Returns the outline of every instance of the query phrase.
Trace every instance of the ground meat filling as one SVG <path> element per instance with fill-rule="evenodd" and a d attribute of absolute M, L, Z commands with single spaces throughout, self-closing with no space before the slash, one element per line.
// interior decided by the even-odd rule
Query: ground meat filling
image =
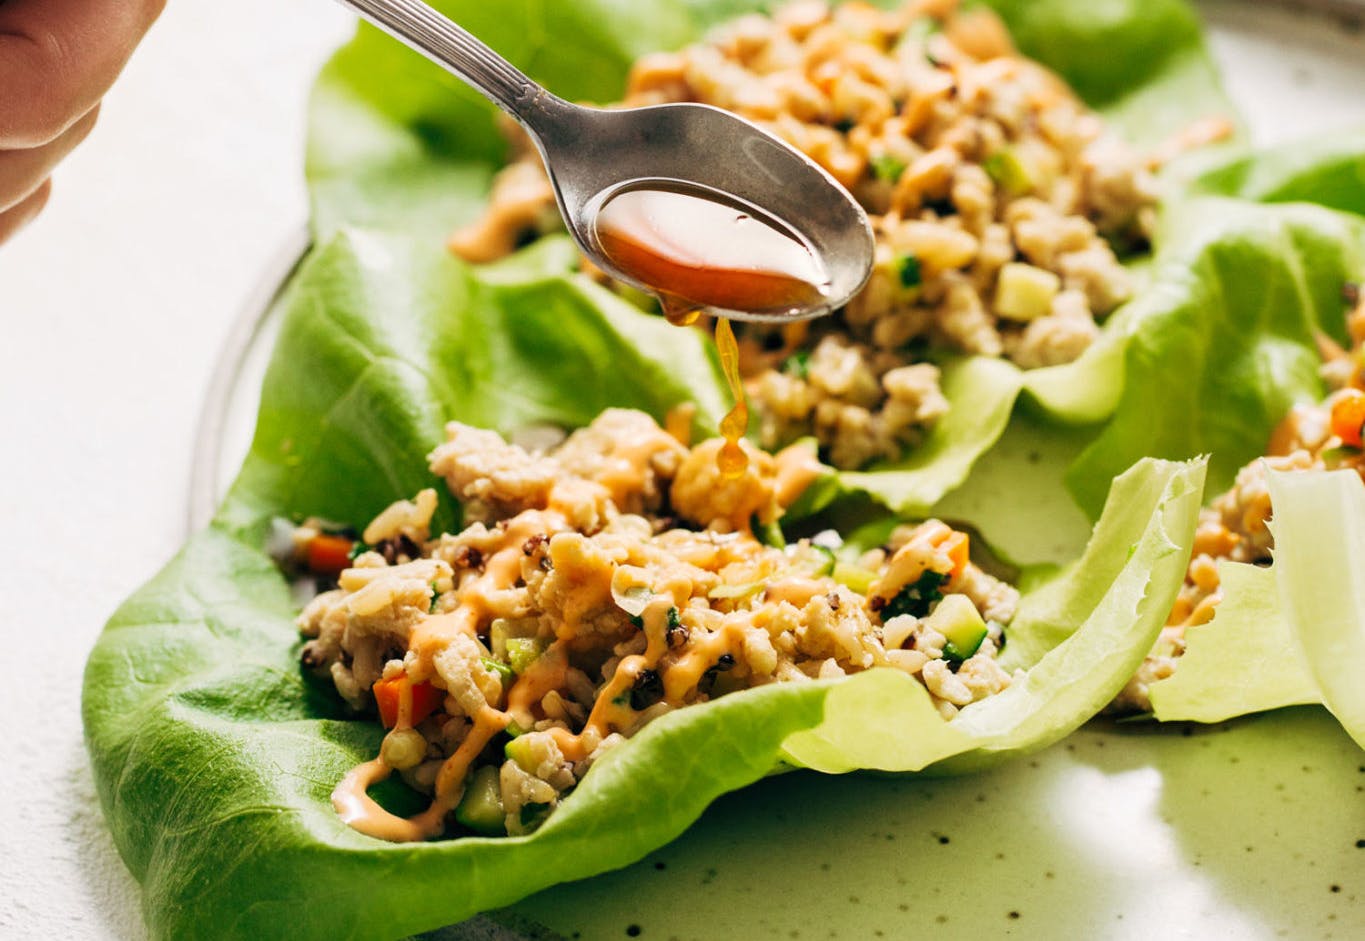
<path fill-rule="evenodd" d="M 1361 446 L 1361 421 L 1342 420 L 1341 414 L 1349 403 L 1365 401 L 1365 307 L 1357 306 L 1347 317 L 1352 349 L 1348 352 L 1324 337 L 1320 342 L 1325 361 L 1320 372 L 1331 392 L 1320 404 L 1295 406 L 1274 431 L 1265 456 L 1241 468 L 1231 489 L 1215 498 L 1200 514 L 1191 560 L 1182 589 L 1157 643 L 1110 709 L 1117 712 L 1151 712 L 1150 684 L 1172 676 L 1185 649 L 1187 632 L 1211 621 L 1222 598 L 1217 563 L 1222 560 L 1268 566 L 1272 560 L 1273 539 L 1267 524 L 1273 516 L 1267 482 L 1268 471 L 1353 469 L 1365 476 L 1365 451 Z M 1359 406 L 1358 414 L 1365 417 L 1365 405 Z"/>
<path fill-rule="evenodd" d="M 836 561 L 834 534 L 778 548 L 754 537 L 800 493 L 784 476 L 802 461 L 753 449 L 744 476 L 717 482 L 713 439 L 689 448 L 641 413 L 613 409 L 548 453 L 530 453 L 492 433 L 452 422 L 430 465 L 475 512 L 462 532 L 431 534 L 435 491 L 396 503 L 377 517 L 337 576 L 337 587 L 316 597 L 299 616 L 305 668 L 330 680 L 352 707 L 376 711 L 390 730 L 378 757 L 353 771 L 333 795 L 343 819 L 365 832 L 392 839 L 425 839 L 445 833 L 451 815 L 474 832 L 519 833 L 535 828 L 605 750 L 671 710 L 763 684 L 829 678 L 878 667 L 900 670 L 923 684 L 944 718 L 1009 686 L 1012 678 L 994 659 L 1019 594 L 969 561 L 967 535 L 937 520 L 898 527 L 882 546 Z M 431 810 L 407 821 L 384 813 L 364 791 L 393 771 L 434 798 Z M 406 541 L 417 551 L 395 562 L 368 542 Z"/>
<path fill-rule="evenodd" d="M 812 325 L 781 328 L 745 325 L 741 328 L 742 370 L 759 419 L 760 441 L 769 450 L 813 434 L 828 462 L 847 469 L 902 456 L 948 410 L 936 366 L 922 362 L 928 349 L 1004 357 L 1027 369 L 1071 362 L 1098 336 L 1097 322 L 1130 297 L 1133 287 L 1114 250 L 1141 247 L 1151 232 L 1155 194 L 1147 163 L 1117 140 L 1053 73 L 1017 54 L 1001 22 L 988 9 L 957 10 L 955 2 L 919 0 L 889 12 L 861 3 L 794 2 L 768 16 L 748 15 L 716 30 L 706 42 L 672 53 L 649 54 L 634 64 L 624 103 L 631 106 L 688 101 L 719 105 L 754 121 L 805 152 L 850 190 L 869 213 L 876 238 L 875 268 L 865 289 L 841 311 Z M 451 249 L 471 260 L 487 260 L 553 218 L 552 196 L 543 189 L 541 214 L 527 203 L 540 159 L 523 137 L 515 160 L 498 178 L 487 215 L 452 238 Z"/>

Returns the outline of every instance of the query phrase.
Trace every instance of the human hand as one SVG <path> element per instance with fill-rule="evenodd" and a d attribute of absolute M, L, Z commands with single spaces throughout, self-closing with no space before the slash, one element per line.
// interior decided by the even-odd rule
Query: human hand
<path fill-rule="evenodd" d="M 39 213 L 45 204 L 51 188 L 50 175 L 57 164 L 87 135 L 95 123 L 99 102 L 163 7 L 166 0 L 0 0 L 0 244 Z"/>

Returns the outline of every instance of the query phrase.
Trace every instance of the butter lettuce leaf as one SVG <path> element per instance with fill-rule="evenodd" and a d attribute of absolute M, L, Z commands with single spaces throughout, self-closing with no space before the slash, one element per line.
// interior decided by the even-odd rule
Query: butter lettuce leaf
<path fill-rule="evenodd" d="M 454 78 L 367 25 L 322 71 L 310 110 L 308 165 L 314 230 L 319 236 L 343 224 L 397 229 L 437 241 L 477 216 L 507 148 L 490 105 Z M 1137 146 L 1152 147 L 1198 119 L 1215 115 L 1236 119 L 1207 53 L 1197 16 L 1183 0 L 1109 0 L 1101 7 L 1075 0 L 992 0 L 1022 51 L 1056 70 Z M 1117 315 L 1095 347 L 1074 365 L 1024 372 L 1004 362 L 951 358 L 943 362 L 950 413 L 902 458 L 855 473 L 831 474 L 801 511 L 853 494 L 867 494 L 899 513 L 922 513 L 965 480 L 973 465 L 998 440 L 1022 391 L 1060 422 L 1096 422 L 1108 416 L 1119 399 L 1123 373 L 1116 367 L 1132 316 Z M 630 64 L 642 53 L 677 48 L 702 38 L 710 27 L 744 13 L 776 6 L 763 0 L 585 0 L 573 4 L 513 0 L 493 6 L 466 0 L 441 0 L 434 4 L 547 87 L 570 100 L 606 103 L 622 96 Z M 897 7 L 900 0 L 881 0 L 881 6 Z"/>
<path fill-rule="evenodd" d="M 118 846 L 143 887 L 146 921 L 157 938 L 254 938 L 270 936 L 392 938 L 454 922 L 549 886 L 624 865 L 680 834 L 718 796 L 794 763 L 832 772 L 853 769 L 962 771 L 1042 746 L 1080 725 L 1118 690 L 1149 644 L 1178 588 L 1197 512 L 1202 466 L 1145 461 L 1118 483 L 1114 503 L 1076 567 L 1026 596 L 1017 623 L 1021 673 L 1011 689 L 944 722 L 917 682 L 886 670 L 824 683 L 774 684 L 666 715 L 598 763 L 543 827 L 527 837 L 392 845 L 355 833 L 337 819 L 328 795 L 349 767 L 376 754 L 383 729 L 370 717 L 352 716 L 332 689 L 302 672 L 290 589 L 262 548 L 264 523 L 275 515 L 319 514 L 358 527 L 389 502 L 433 483 L 424 459 L 450 418 L 511 430 L 529 423 L 583 424 L 608 405 L 635 405 L 657 414 L 688 395 L 721 408 L 714 361 L 703 343 L 572 275 L 546 274 L 545 258 L 519 258 L 536 278 L 488 279 L 419 239 L 343 228 L 312 255 L 283 299 L 283 322 L 263 391 L 257 434 L 243 470 L 216 520 L 114 615 L 87 663 L 82 709 L 95 779 Z M 414 797 L 394 784 L 382 796 L 398 806 Z"/>
<path fill-rule="evenodd" d="M 1361 560 L 1365 558 L 1365 484 L 1354 470 L 1317 473 L 1272 472 L 1269 482 L 1274 518 L 1272 529 L 1276 544 L 1273 568 L 1297 652 L 1316 683 L 1322 701 L 1360 746 L 1365 749 L 1365 660 L 1365 586 L 1360 577 Z"/>
<path fill-rule="evenodd" d="M 1188 720 L 1208 723 L 1287 706 L 1322 702 L 1317 687 L 1302 658 L 1281 608 L 1276 571 L 1245 564 L 1222 562 L 1218 566 L 1224 598 L 1209 623 L 1186 629 L 1186 647 L 1171 676 L 1152 684 L 1149 693 L 1155 718 L 1162 721 Z"/>
<path fill-rule="evenodd" d="M 662 420 L 671 407 L 687 400 L 697 405 L 696 431 L 712 431 L 729 406 L 713 346 L 694 331 L 679 330 L 641 311 L 580 275 L 555 273 L 565 240 L 545 243 L 490 267 L 475 270 L 424 238 L 349 228 L 338 231 L 308 258 L 282 298 L 281 330 L 264 382 L 261 410 L 249 458 L 218 517 L 231 530 L 259 528 L 272 515 L 366 521 L 395 498 L 431 484 L 424 456 L 443 439 L 444 423 L 453 418 L 509 434 L 531 425 L 583 427 L 607 407 L 637 407 Z"/>
<path fill-rule="evenodd" d="M 1224 596 L 1211 623 L 1186 630 L 1187 647 L 1172 676 L 1152 685 L 1150 692 L 1155 715 L 1160 720 L 1188 719 L 1206 723 L 1295 704 L 1324 704 L 1358 744 L 1365 748 L 1365 700 L 1359 678 L 1365 667 L 1365 594 L 1360 587 L 1359 568 L 1365 553 L 1365 486 L 1355 471 L 1270 472 L 1268 481 L 1274 515 L 1270 525 L 1276 542 L 1270 567 L 1222 563 L 1219 568 Z"/>
<path fill-rule="evenodd" d="M 1264 205 L 1230 199 L 1205 198 L 1167 207 L 1162 228 L 1170 240 L 1154 260 L 1153 287 L 1123 310 L 1122 391 L 1112 419 L 1070 470 L 1067 482 L 1083 507 L 1093 515 L 1102 504 L 1111 478 L 1142 455 L 1178 460 L 1210 453 L 1209 484 L 1212 493 L 1228 489 L 1238 468 L 1263 453 L 1272 431 L 1294 403 L 1319 401 L 1322 394 L 1315 337 L 1321 333 L 1345 343 L 1342 286 L 1365 270 L 1365 219 L 1306 204 Z"/>
<path fill-rule="evenodd" d="M 299 669 L 293 602 L 284 579 L 264 552 L 229 532 L 221 520 L 193 537 L 177 557 L 113 616 L 87 665 L 82 709 L 97 785 L 118 846 L 144 889 L 144 915 L 154 938 L 278 938 L 314 938 L 393 938 L 440 926 L 515 901 L 541 888 L 625 865 L 680 834 L 718 796 L 792 763 L 831 772 L 855 769 L 964 771 L 1044 746 L 1080 725 L 1119 689 L 1150 644 L 1178 587 L 1197 511 L 1201 466 L 1146 462 L 1119 483 L 1119 520 L 1102 523 L 1082 566 L 1095 566 L 1090 576 L 1062 580 L 1084 596 L 1064 609 L 1081 619 L 1074 631 L 1057 630 L 1054 604 L 1024 605 L 1019 630 L 1026 633 L 1043 627 L 1060 640 L 999 696 L 967 708 L 948 723 L 934 710 L 923 687 L 902 674 L 882 669 L 836 681 L 770 685 L 670 713 L 603 757 L 541 829 L 526 837 L 457 839 L 396 846 L 361 835 L 342 824 L 330 805 L 330 790 L 351 766 L 376 754 L 383 731 L 372 718 L 350 716 L 339 697 Z"/>
<path fill-rule="evenodd" d="M 1183 188 L 1187 196 L 1216 195 L 1267 203 L 1304 202 L 1365 216 L 1365 127 L 1293 142 L 1262 150 L 1242 148 L 1190 155 L 1178 169 L 1179 176 L 1186 178 Z"/>

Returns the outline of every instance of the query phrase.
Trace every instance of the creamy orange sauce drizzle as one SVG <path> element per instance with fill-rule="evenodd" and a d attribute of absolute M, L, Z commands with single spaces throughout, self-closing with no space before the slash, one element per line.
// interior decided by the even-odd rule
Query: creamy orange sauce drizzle
<path fill-rule="evenodd" d="M 794 503 L 809 486 L 826 472 L 826 467 L 822 465 L 814 448 L 802 443 L 798 443 L 788 446 L 774 455 L 777 466 L 777 477 L 774 491 L 778 504 L 785 508 Z"/>
<path fill-rule="evenodd" d="M 684 448 L 669 429 L 659 428 L 642 437 L 616 442 L 602 470 L 595 475 L 595 479 L 607 489 L 617 506 L 623 508 L 629 506 L 632 495 L 638 494 L 644 490 L 647 475 L 650 469 L 650 457 L 656 453 L 672 451 L 681 454 Z M 690 427 L 691 416 L 687 415 L 686 419 Z"/>
<path fill-rule="evenodd" d="M 520 728 L 527 731 L 534 725 L 535 719 L 532 710 L 550 691 L 562 687 L 569 667 L 564 640 L 559 640 L 547 648 L 520 677 L 508 692 L 508 712 Z"/>
<path fill-rule="evenodd" d="M 700 638 L 694 639 L 688 650 L 663 672 L 664 700 L 673 705 L 682 705 L 687 694 L 699 684 L 704 673 L 714 665 L 725 653 L 733 653 L 742 643 L 742 629 L 734 623 L 725 623 L 719 630 Z"/>
<path fill-rule="evenodd" d="M 356 830 L 381 839 L 400 842 L 428 840 L 444 832 L 446 819 L 460 801 L 470 766 L 491 740 L 511 723 L 528 732 L 541 717 L 539 704 L 549 692 L 563 688 L 570 667 L 568 646 L 584 613 L 604 600 L 592 597 L 566 610 L 555 639 L 507 691 L 504 710 L 491 703 L 479 711 L 459 748 L 444 761 L 436 777 L 433 802 L 424 812 L 406 819 L 384 810 L 366 792 L 394 771 L 381 756 L 353 768 L 333 790 L 332 802 L 341 819 Z M 695 587 L 687 580 L 659 591 L 640 616 L 647 644 L 643 653 L 623 657 L 598 695 L 580 732 L 556 726 L 546 730 L 568 761 L 585 760 L 608 734 L 631 731 L 639 714 L 630 699 L 634 684 L 645 670 L 658 670 L 663 687 L 662 702 L 682 707 L 705 675 L 724 655 L 742 649 L 744 625 L 729 622 L 713 633 L 696 632 L 683 652 L 670 652 L 668 638 L 669 609 L 682 610 Z M 442 688 L 434 660 L 462 634 L 474 640 L 485 635 L 493 618 L 519 614 L 507 609 L 508 593 L 521 580 L 525 543 L 534 536 L 573 532 L 563 515 L 552 510 L 526 510 L 504 525 L 481 570 L 464 571 L 459 579 L 459 607 L 452 612 L 426 616 L 411 631 L 406 672 L 413 682 L 435 681 Z M 640 473 L 657 443 L 637 442 L 612 454 L 620 461 L 618 485 L 625 486 L 631 475 Z M 774 596 L 801 605 L 819 589 L 810 580 L 788 579 L 769 586 Z M 410 685 L 403 688 L 393 734 L 412 728 L 413 702 Z M 810 475 L 813 457 L 793 451 L 784 464 L 796 482 Z M 706 551 L 713 556 L 724 548 L 710 545 Z"/>
<path fill-rule="evenodd" d="M 630 707 L 628 698 L 635 681 L 644 670 L 657 668 L 668 649 L 667 624 L 669 609 L 676 607 L 675 600 L 669 593 L 654 598 L 641 614 L 647 649 L 641 654 L 622 657 L 611 678 L 598 693 L 592 710 L 579 733 L 575 734 L 566 729 L 556 728 L 549 731 L 561 752 L 568 760 L 577 761 L 586 758 L 596 744 L 612 732 L 627 729 L 634 722 L 636 711 Z"/>

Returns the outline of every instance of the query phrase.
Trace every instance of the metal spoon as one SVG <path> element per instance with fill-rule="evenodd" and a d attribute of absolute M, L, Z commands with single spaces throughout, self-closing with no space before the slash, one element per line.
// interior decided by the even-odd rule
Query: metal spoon
<path fill-rule="evenodd" d="M 645 183 L 692 187 L 728 196 L 788 225 L 823 267 L 828 279 L 820 303 L 779 315 L 727 310 L 724 315 L 740 319 L 786 322 L 816 317 L 842 306 L 864 285 L 871 271 L 874 242 L 865 212 L 830 175 L 799 151 L 749 122 L 719 108 L 689 103 L 609 110 L 573 105 L 542 88 L 475 37 L 420 0 L 341 0 L 345 5 L 477 89 L 522 124 L 539 147 L 569 232 L 593 262 L 621 280 L 657 294 L 656 286 L 641 283 L 605 258 L 594 231 L 596 213 L 613 193 Z"/>

